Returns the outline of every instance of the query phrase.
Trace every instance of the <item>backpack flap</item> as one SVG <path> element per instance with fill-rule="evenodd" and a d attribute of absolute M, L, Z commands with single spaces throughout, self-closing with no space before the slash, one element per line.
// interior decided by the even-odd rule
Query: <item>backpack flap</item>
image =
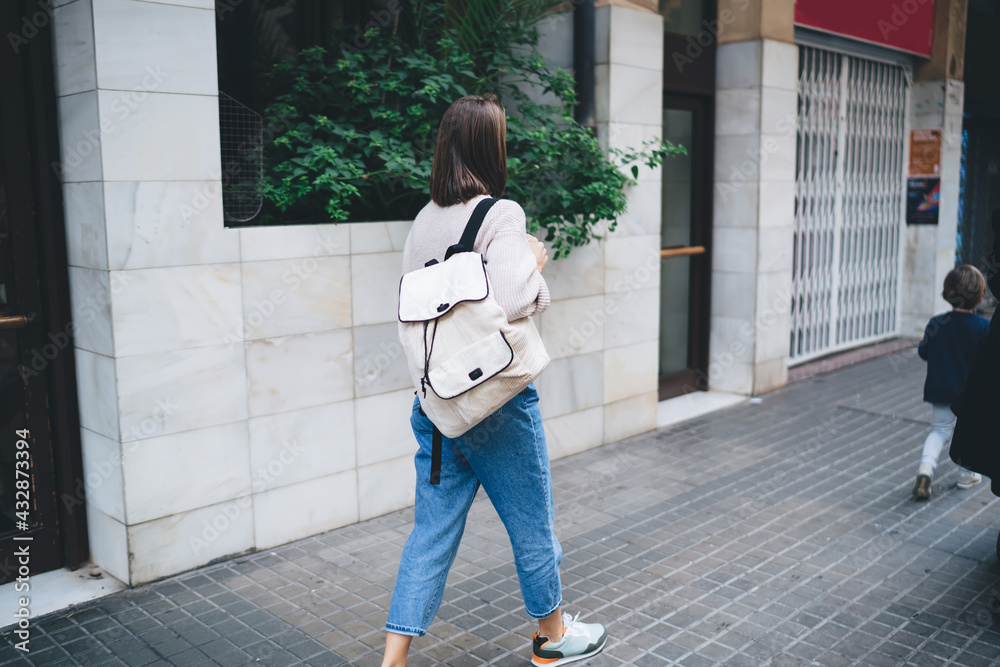
<path fill-rule="evenodd" d="M 472 389 L 505 370 L 512 362 L 514 358 L 513 350 L 501 331 L 496 331 L 461 350 L 442 363 L 431 369 L 428 374 L 429 384 L 436 395 L 443 399 L 452 399 Z"/>
<path fill-rule="evenodd" d="M 461 252 L 442 262 L 404 274 L 400 282 L 398 317 L 400 322 L 424 322 L 439 318 L 460 303 L 468 301 L 482 301 L 489 295 L 489 289 L 484 259 L 478 252 Z"/>

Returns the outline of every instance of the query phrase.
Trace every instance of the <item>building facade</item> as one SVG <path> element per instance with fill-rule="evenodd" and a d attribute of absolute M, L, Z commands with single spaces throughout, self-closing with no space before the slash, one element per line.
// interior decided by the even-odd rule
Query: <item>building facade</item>
<path fill-rule="evenodd" d="M 38 320 L 11 320 L 4 369 L 19 368 L 23 382 L 4 395 L 30 402 L 10 417 L 12 425 L 33 424 L 36 474 L 57 501 L 40 516 L 50 533 L 48 569 L 89 559 L 130 586 L 384 514 L 412 504 L 414 443 L 408 420 L 413 392 L 396 335 L 396 293 L 408 221 L 233 228 L 224 224 L 216 39 L 221 6 L 212 0 L 55 0 L 39 19 L 27 1 L 3 18 L 25 55 L 6 55 L 19 72 L 41 71 L 50 99 L 40 91 L 38 128 L 8 103 L 1 117 L 7 142 L 20 133 L 48 152 L 27 180 L 56 210 L 26 213 L 11 225 L 55 230 L 41 239 L 14 235 L 17 252 L 53 251 L 33 269 L 43 275 Z M 565 456 L 656 428 L 660 401 L 698 390 L 757 395 L 785 385 L 789 366 L 872 341 L 920 333 L 927 318 L 945 308 L 938 287 L 955 260 L 961 152 L 965 0 L 866 2 L 876 25 L 885 15 L 885 39 L 830 22 L 819 2 L 780 0 L 664 0 L 596 2 L 596 130 L 604 146 L 626 148 L 661 135 L 690 149 L 657 170 L 642 167 L 617 230 L 545 269 L 554 303 L 536 320 L 553 361 L 538 383 L 551 456 Z M 917 128 L 939 138 L 938 175 L 938 193 L 935 224 L 906 224 L 911 132 Z M 572 9 L 543 20 L 541 51 L 555 65 L 574 69 Z M 8 264 L 8 318 L 24 315 L 29 270 Z M 9 202 L 24 192 L 9 164 L 3 180 Z M 45 348 L 53 335 L 64 345 Z"/>

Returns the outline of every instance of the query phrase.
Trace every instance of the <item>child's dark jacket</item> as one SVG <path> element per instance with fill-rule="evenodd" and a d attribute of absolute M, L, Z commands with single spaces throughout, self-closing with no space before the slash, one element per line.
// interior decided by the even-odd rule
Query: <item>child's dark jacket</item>
<path fill-rule="evenodd" d="M 924 389 L 924 400 L 932 403 L 949 405 L 961 391 L 967 380 L 971 366 L 979 353 L 988 334 L 989 322 L 986 318 L 970 313 L 953 311 L 933 317 L 926 327 L 924 336 L 918 347 L 918 355 L 928 362 L 927 373 Z"/>

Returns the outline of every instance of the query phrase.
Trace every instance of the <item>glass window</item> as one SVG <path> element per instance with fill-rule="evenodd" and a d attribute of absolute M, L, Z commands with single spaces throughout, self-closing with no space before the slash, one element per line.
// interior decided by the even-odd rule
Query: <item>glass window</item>
<path fill-rule="evenodd" d="M 665 109 L 663 119 L 663 137 L 675 144 L 688 147 L 689 155 L 677 155 L 663 162 L 662 171 L 661 247 L 689 246 L 691 241 L 692 164 L 691 160 L 693 111 L 679 109 Z M 690 286 L 691 258 L 682 256 L 661 258 L 661 291 L 659 375 L 663 376 L 687 369 L 689 364 Z"/>
<path fill-rule="evenodd" d="M 659 11 L 664 19 L 664 30 L 668 32 L 690 35 L 696 34 L 704 29 L 702 22 L 706 15 L 706 0 L 659 0 Z"/>
<path fill-rule="evenodd" d="M 220 138 L 224 221 L 226 225 L 291 224 L 326 220 L 323 211 L 315 211 L 316 219 L 290 219 L 264 198 L 265 130 L 265 111 L 281 92 L 271 75 L 273 66 L 312 46 L 359 48 L 365 44 L 364 30 L 373 25 L 385 28 L 394 27 L 392 7 L 398 10 L 398 0 L 221 0 L 216 3 Z"/>

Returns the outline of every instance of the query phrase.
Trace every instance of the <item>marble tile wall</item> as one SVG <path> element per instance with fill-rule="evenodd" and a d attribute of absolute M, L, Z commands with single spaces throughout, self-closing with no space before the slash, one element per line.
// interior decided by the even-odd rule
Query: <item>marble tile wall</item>
<path fill-rule="evenodd" d="M 70 294 L 81 426 L 81 444 L 84 468 L 85 504 L 70 511 L 86 511 L 92 560 L 100 564 L 108 573 L 126 582 L 130 579 L 127 539 L 123 469 L 111 313 L 112 293 L 123 286 L 117 279 L 113 288 L 108 263 L 102 186 L 101 140 L 91 0 L 81 0 L 53 8 L 55 80 L 58 99 L 58 119 L 61 142 L 60 161 L 53 167 L 63 183 L 69 263 Z"/>
<path fill-rule="evenodd" d="M 904 335 L 921 337 L 929 318 L 952 308 L 940 295 L 945 276 L 955 265 L 955 245 L 959 199 L 962 115 L 964 95 L 964 82 L 951 80 L 916 81 L 910 93 L 910 129 L 941 129 L 942 133 L 939 218 L 938 225 L 929 226 L 913 225 L 905 228 L 904 245 L 901 330 Z"/>
<path fill-rule="evenodd" d="M 215 70 L 214 4 L 203 0 L 152 2 L 129 0 L 75 0 L 54 10 L 64 189 L 88 512 L 94 561 L 133 586 L 237 553 L 268 547 L 397 510 L 413 503 L 415 443 L 408 423 L 414 394 L 396 333 L 396 302 L 402 247 L 409 229 L 407 222 L 229 229 L 222 222 Z M 630 207 L 615 233 L 546 267 L 554 305 L 536 320 L 554 361 L 538 383 L 552 458 L 568 455 L 656 427 L 660 175 L 644 167 L 629 194 Z M 659 134 L 662 43 L 658 16 L 620 7 L 599 9 L 604 28 L 601 140 L 608 146 L 631 146 Z M 544 45 L 560 63 L 570 56 L 571 20 L 552 20 Z"/>
<path fill-rule="evenodd" d="M 635 185 L 628 189 L 628 211 L 604 242 L 604 288 L 599 307 L 603 354 L 603 406 L 601 430 L 604 442 L 610 442 L 655 428 L 658 383 L 659 295 L 660 279 L 661 173 L 642 165 Z M 663 32 L 661 15 L 638 9 L 610 5 L 596 8 L 598 44 L 596 57 L 598 137 L 606 148 L 629 148 L 662 136 Z M 579 328 L 596 318 L 592 310 Z"/>
<path fill-rule="evenodd" d="M 744 394 L 762 393 L 783 385 L 787 378 L 788 338 L 794 216 L 794 188 L 795 182 L 797 46 L 767 38 L 719 45 L 717 52 L 717 81 L 713 208 L 713 256 L 709 383 L 714 389 Z"/>

